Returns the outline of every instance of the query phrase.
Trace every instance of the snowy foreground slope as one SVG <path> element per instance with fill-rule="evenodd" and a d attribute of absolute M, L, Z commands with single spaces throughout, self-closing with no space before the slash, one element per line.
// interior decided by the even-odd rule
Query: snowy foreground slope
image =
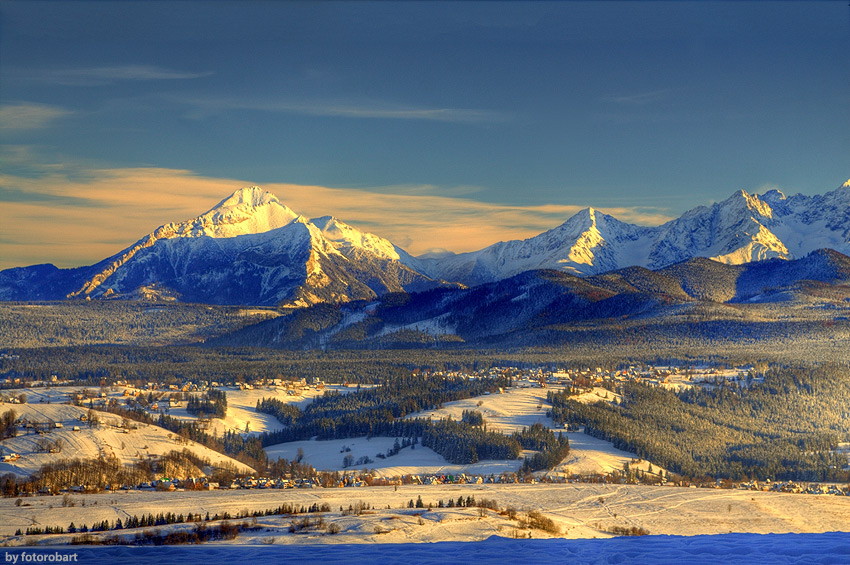
<path fill-rule="evenodd" d="M 19 564 L 29 556 L 31 562 L 46 562 L 50 555 L 77 556 L 76 563 L 111 565 L 117 563 L 153 564 L 170 563 L 380 563 L 384 564 L 403 563 L 644 563 L 668 564 L 699 563 L 749 564 L 758 563 L 785 564 L 810 563 L 835 564 L 850 562 L 850 542 L 846 533 L 834 532 L 822 534 L 732 534 L 690 537 L 668 536 L 624 537 L 606 540 L 515 540 L 493 537 L 481 542 L 445 542 L 430 544 L 404 544 L 297 546 L 281 547 L 258 545 L 239 545 L 140 547 L 4 548 L 6 562 L 12 562 L 16 556 Z"/>

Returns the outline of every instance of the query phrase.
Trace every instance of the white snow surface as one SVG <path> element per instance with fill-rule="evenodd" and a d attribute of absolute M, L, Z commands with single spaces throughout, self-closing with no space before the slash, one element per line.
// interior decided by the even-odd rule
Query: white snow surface
<path fill-rule="evenodd" d="M 382 459 L 376 456 L 380 453 L 385 454 L 394 444 L 396 438 L 385 437 L 360 438 L 320 441 L 314 440 L 289 442 L 266 447 L 265 451 L 272 460 L 279 457 L 295 461 L 300 449 L 304 455 L 303 461 L 318 469 L 330 471 L 355 471 L 370 470 L 374 476 L 385 477 L 398 477 L 411 474 L 426 475 L 456 475 L 460 474 L 489 476 L 516 472 L 521 465 L 522 460 L 488 460 L 466 465 L 449 463 L 441 456 L 429 448 L 417 444 L 412 448 L 403 448 L 398 454 Z M 355 462 L 365 456 L 372 460 L 368 463 L 344 467 L 343 460 L 347 455 L 351 455 Z"/>
<path fill-rule="evenodd" d="M 358 249 L 367 250 L 379 257 L 389 260 L 401 260 L 400 250 L 389 241 L 374 234 L 362 232 L 343 222 L 331 216 L 326 216 L 309 220 L 312 224 L 318 228 L 325 239 L 333 243 L 337 249 Z"/>
<path fill-rule="evenodd" d="M 79 553 L 77 562 L 92 563 L 258 562 L 297 561 L 324 563 L 461 563 L 465 562 L 534 563 L 846 563 L 850 554 L 847 516 L 850 511 L 850 498 L 746 491 L 622 485 L 566 484 L 516 485 L 413 485 L 362 488 L 112 493 L 71 496 L 74 506 L 62 506 L 60 497 L 28 497 L 17 507 L 14 499 L 0 499 L 0 540 L 14 547 L 3 547 L 8 556 L 30 553 L 61 554 Z M 146 547 L 91 547 L 67 546 L 72 534 L 48 536 L 13 536 L 15 530 L 33 525 L 66 527 L 71 522 L 90 523 L 158 512 L 215 514 L 269 509 L 284 503 L 295 505 L 328 504 L 332 511 L 321 514 L 326 523 L 336 523 L 340 530 L 335 536 L 315 529 L 305 533 L 288 533 L 295 516 L 259 517 L 256 530 L 243 532 L 235 539 L 196 546 Z M 499 508 L 515 507 L 521 515 L 535 509 L 554 521 L 560 533 L 519 529 L 517 522 L 490 510 L 480 515 L 477 508 L 408 509 L 407 502 L 421 497 L 426 506 L 437 501 L 471 496 L 494 501 Z M 653 535 L 633 538 L 612 537 L 604 529 L 616 526 L 645 528 Z M 373 509 L 359 516 L 344 515 L 337 510 L 358 502 L 366 503 Z M 162 532 L 193 529 L 192 523 L 162 526 Z M 516 532 L 527 539 L 511 539 Z M 134 529 L 121 532 L 132 538 Z"/>
<path fill-rule="evenodd" d="M 426 278 L 470 285 L 497 281 L 533 269 L 554 269 L 578 275 L 590 275 L 635 265 L 656 269 L 695 257 L 708 257 L 727 264 L 738 264 L 775 258 L 796 259 L 824 246 L 850 255 L 850 186 L 845 185 L 823 195 L 787 197 L 775 189 L 759 196 L 741 190 L 722 202 L 695 208 L 662 226 L 648 227 L 629 224 L 592 208 L 584 209 L 559 226 L 526 240 L 500 242 L 475 252 L 415 258 L 385 238 L 359 230 L 329 215 L 309 220 L 291 210 L 270 193 L 256 186 L 240 189 L 207 212 L 186 222 L 165 224 L 127 249 L 103 262 L 102 269 L 68 297 L 91 295 L 108 280 L 120 290 L 120 269 L 142 251 L 164 240 L 214 238 L 227 259 L 241 258 L 256 262 L 278 281 L 305 267 L 297 250 L 308 248 L 307 274 L 311 284 L 318 288 L 329 285 L 328 276 L 322 270 L 322 256 L 341 256 L 360 268 L 382 270 L 381 263 L 395 262 Z M 181 272 L 181 263 L 194 256 L 205 259 L 218 253 L 206 240 L 195 246 L 180 246 L 181 257 L 171 257 L 175 272 Z M 304 304 L 321 301 L 306 295 Z M 274 303 L 282 298 L 268 296 L 265 302 Z M 276 288 L 271 279 L 262 288 Z M 292 291 L 285 284 L 282 295 Z M 286 228 L 298 223 L 300 230 Z"/>
<path fill-rule="evenodd" d="M 523 452 L 517 460 L 488 460 L 466 465 L 452 464 L 430 449 L 417 444 L 412 448 L 403 448 L 395 455 L 384 458 L 376 457 L 392 448 L 396 438 L 388 437 L 362 437 L 327 441 L 310 440 L 282 443 L 266 447 L 266 452 L 271 459 L 282 458 L 293 461 L 301 452 L 304 461 L 319 470 L 346 471 L 343 460 L 349 454 L 355 462 L 366 456 L 371 462 L 351 465 L 350 470 L 370 470 L 375 476 L 396 477 L 412 474 L 422 475 L 459 474 L 490 476 L 516 472 L 529 452 Z M 558 426 L 546 413 L 550 405 L 546 399 L 547 389 L 513 387 L 500 394 L 485 395 L 443 404 L 442 408 L 410 414 L 407 418 L 450 418 L 460 420 L 465 409 L 481 412 L 489 430 L 510 434 L 539 423 L 557 431 Z M 569 432 L 560 430 L 570 441 L 570 454 L 561 464 L 550 472 L 551 476 L 587 475 L 622 470 L 625 463 L 648 472 L 651 462 L 639 459 L 635 454 L 614 448 L 611 443 L 590 436 L 582 432 Z M 578 398 L 582 402 L 613 401 L 615 396 L 602 388 Z M 663 469 L 657 465 L 652 465 L 653 472 L 658 473 Z M 603 398 L 607 392 L 610 398 Z"/>
<path fill-rule="evenodd" d="M 42 436 L 31 430 L 19 429 L 17 437 L 4 439 L 1 443 L 3 454 L 16 453 L 22 457 L 14 462 L 0 462 L 0 474 L 11 473 L 21 476 L 31 475 L 45 464 L 73 458 L 90 459 L 100 456 L 108 458 L 114 456 L 124 465 L 134 464 L 153 456 L 163 455 L 173 450 L 180 451 L 188 449 L 200 457 L 207 458 L 214 464 L 231 464 L 246 472 L 253 472 L 251 468 L 231 458 L 191 441 L 182 441 L 176 434 L 154 425 L 132 422 L 133 429 L 122 429 L 122 418 L 106 412 L 94 411 L 101 422 L 93 428 L 79 419 L 89 413 L 88 409 L 66 404 L 10 404 L 0 402 L 0 412 L 14 410 L 18 417 L 40 423 L 54 422 L 62 424 L 62 428 L 52 428 Z M 38 441 L 46 439 L 52 442 L 61 441 L 62 449 L 57 453 L 42 452 L 38 448 Z M 80 431 L 73 431 L 76 426 Z"/>
<path fill-rule="evenodd" d="M 261 233 L 285 226 L 297 218 L 297 214 L 282 203 L 271 193 L 255 186 L 240 189 L 208 211 L 197 218 L 177 224 L 168 224 L 159 229 L 173 226 L 174 236 L 185 237 L 196 237 L 203 236 L 223 238 L 249 234 Z"/>
<path fill-rule="evenodd" d="M 165 224 L 114 256 L 103 261 L 99 272 L 85 282 L 79 290 L 70 293 L 68 297 L 98 295 L 108 287 L 120 289 L 129 284 L 125 279 L 139 276 L 137 270 L 130 276 L 125 266 L 135 259 L 151 268 L 151 259 L 139 253 L 147 250 L 169 264 L 168 273 L 184 273 L 214 261 L 238 263 L 242 260 L 263 270 L 263 303 L 275 304 L 286 298 L 292 289 L 290 284 L 278 284 L 305 270 L 308 281 L 320 288 L 328 285 L 331 281 L 321 268 L 327 256 L 342 256 L 346 260 L 374 265 L 378 262 L 399 262 L 409 268 L 418 265 L 417 260 L 387 240 L 376 235 L 360 231 L 330 216 L 310 220 L 291 210 L 268 191 L 253 186 L 240 189 L 205 213 L 187 221 Z M 237 277 L 241 274 L 238 267 L 235 272 L 223 269 L 203 276 L 208 279 Z M 205 279 L 204 284 L 214 289 L 222 281 Z M 278 294 L 265 297 L 275 289 Z"/>
<path fill-rule="evenodd" d="M 343 394 L 357 389 L 342 386 L 330 385 L 321 390 L 308 386 L 290 388 L 275 386 L 267 386 L 241 390 L 235 387 L 220 387 L 227 394 L 227 410 L 224 418 L 211 418 L 207 432 L 221 437 L 226 430 L 253 435 L 281 430 L 285 427 L 274 416 L 256 411 L 257 402 L 264 398 L 274 398 L 283 402 L 294 404 L 302 408 L 327 391 L 334 391 Z M 198 417 L 186 411 L 186 401 L 181 401 L 178 407 L 169 409 L 168 415 L 182 420 L 195 421 Z M 198 395 L 202 393 L 192 393 Z"/>

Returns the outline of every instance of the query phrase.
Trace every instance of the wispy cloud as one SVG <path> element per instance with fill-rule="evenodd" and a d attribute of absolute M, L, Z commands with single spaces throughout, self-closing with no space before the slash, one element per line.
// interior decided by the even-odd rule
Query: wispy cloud
<path fill-rule="evenodd" d="M 654 103 L 666 99 L 673 89 L 661 89 L 652 91 L 636 93 L 624 95 L 612 95 L 604 98 L 606 101 L 621 105 L 634 106 L 642 106 Z"/>
<path fill-rule="evenodd" d="M 212 75 L 212 72 L 196 72 L 176 70 L 150 65 L 118 65 L 116 66 L 88 67 L 57 69 L 29 70 L 11 74 L 17 79 L 28 81 L 67 86 L 98 86 L 127 81 L 183 80 L 200 78 Z"/>
<path fill-rule="evenodd" d="M 109 256 L 165 223 L 184 220 L 199 215 L 236 189 L 254 183 L 246 180 L 209 178 L 195 175 L 191 171 L 156 168 L 95 169 L 73 178 L 50 167 L 44 175 L 34 178 L 0 174 L 0 228 L 0 268 L 49 262 L 65 267 L 90 264 Z M 415 193 L 396 194 L 366 190 L 297 185 L 277 183 L 263 185 L 289 207 L 309 218 L 331 214 L 358 228 L 385 237 L 416 255 L 438 249 L 460 252 L 476 250 L 499 241 L 528 238 L 558 225 L 580 210 L 584 205 L 511 206 L 432 194 L 424 187 Z M 655 225 L 670 219 L 660 209 L 619 207 L 601 209 L 625 221 Z"/>
<path fill-rule="evenodd" d="M 7 130 L 24 130 L 41 129 L 49 126 L 57 119 L 70 115 L 71 111 L 55 106 L 26 102 L 11 104 L 0 105 L 0 129 Z"/>
<path fill-rule="evenodd" d="M 363 102 L 317 101 L 306 102 L 286 100 L 268 100 L 195 98 L 183 101 L 193 108 L 187 115 L 192 118 L 203 118 L 209 115 L 232 110 L 246 110 L 287 113 L 315 116 L 367 119 L 421 120 L 460 123 L 477 123 L 506 121 L 510 118 L 502 113 L 488 110 L 465 108 L 420 107 L 383 102 L 368 101 Z"/>

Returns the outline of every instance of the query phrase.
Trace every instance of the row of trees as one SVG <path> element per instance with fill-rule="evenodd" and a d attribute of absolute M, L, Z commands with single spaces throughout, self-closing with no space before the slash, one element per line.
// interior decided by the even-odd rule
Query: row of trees
<path fill-rule="evenodd" d="M 441 455 L 448 461 L 455 464 L 469 464 L 488 459 L 496 460 L 517 459 L 521 450 L 521 446 L 517 440 L 497 432 L 486 432 L 482 428 L 449 419 L 443 419 L 436 422 L 428 421 L 423 429 L 422 438 L 422 445 L 430 448 Z"/>
<path fill-rule="evenodd" d="M 190 395 L 187 404 L 187 412 L 200 417 L 211 417 L 224 418 L 227 410 L 227 401 L 225 391 L 212 389 L 207 391 L 204 395 Z"/>
<path fill-rule="evenodd" d="M 122 300 L 118 302 L 96 300 L 98 301 L 62 301 L 43 303 L 34 308 L 24 303 L 0 302 L 0 327 L 4 328 L 4 344 L 15 348 L 88 344 L 115 344 L 119 343 L 154 344 L 166 342 L 180 342 L 199 341 L 210 336 L 228 333 L 258 321 L 258 316 L 245 316 L 241 307 L 189 304 L 176 302 L 155 304 Z M 272 317 L 277 312 L 268 312 Z"/>
<path fill-rule="evenodd" d="M 537 451 L 531 456 L 525 458 L 522 469 L 524 473 L 554 468 L 568 456 L 570 448 L 568 439 L 560 432 L 556 435 L 549 429 L 538 422 L 520 432 L 516 432 L 513 436 L 524 449 Z"/>
<path fill-rule="evenodd" d="M 497 391 L 504 384 L 501 379 L 483 380 L 469 380 L 457 377 L 429 378 L 407 374 L 400 377 L 386 380 L 378 387 L 364 388 L 345 394 L 327 392 L 299 412 L 282 406 L 282 402 L 263 399 L 258 405 L 258 411 L 283 416 L 282 421 L 288 428 L 262 435 L 264 446 L 312 438 L 333 439 L 378 435 L 393 437 L 421 437 L 424 430 L 425 421 L 404 419 L 409 414 L 439 406 L 445 403 Z"/>

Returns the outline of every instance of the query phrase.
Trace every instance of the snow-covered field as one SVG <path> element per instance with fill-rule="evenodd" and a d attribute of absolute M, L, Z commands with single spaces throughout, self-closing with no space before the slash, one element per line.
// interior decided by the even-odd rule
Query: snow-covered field
<path fill-rule="evenodd" d="M 288 442 L 267 447 L 266 452 L 273 459 L 280 457 L 291 460 L 303 453 L 303 461 L 319 470 L 344 471 L 343 459 L 350 454 L 355 461 L 367 456 L 371 461 L 365 464 L 357 464 L 348 468 L 360 470 L 367 468 L 379 476 L 391 477 L 409 474 L 439 474 L 498 475 L 505 472 L 516 472 L 523 459 L 494 461 L 490 460 L 468 465 L 449 464 L 440 455 L 418 444 L 412 448 L 404 448 L 396 455 L 382 459 L 376 456 L 380 453 L 385 454 L 393 445 L 395 438 L 378 437 L 341 440 Z M 550 406 L 546 399 L 547 389 L 513 387 L 500 394 L 493 394 L 447 403 L 441 408 L 412 414 L 408 416 L 438 419 L 449 417 L 460 421 L 464 409 L 482 412 L 488 430 L 509 434 L 538 423 L 553 429 L 558 425 L 545 413 Z M 650 463 L 645 461 L 638 462 L 635 454 L 616 449 L 608 442 L 591 437 L 581 432 L 563 432 L 570 440 L 571 454 L 560 466 L 553 470 L 552 475 L 605 473 L 615 470 L 622 470 L 625 463 L 630 463 L 633 467 L 648 470 Z M 606 401 L 604 388 L 583 396 L 581 401 Z M 230 393 L 228 393 L 228 417 L 230 410 Z M 652 469 L 657 473 L 660 469 L 656 464 Z"/>
<path fill-rule="evenodd" d="M 356 390 L 342 385 L 329 385 L 324 389 L 306 386 L 289 389 L 277 386 L 260 387 L 242 390 L 234 387 L 221 387 L 227 396 L 227 410 L 225 418 L 211 418 L 208 431 L 220 436 L 227 430 L 254 434 L 277 431 L 284 427 L 274 416 L 256 411 L 257 402 L 264 398 L 272 398 L 304 408 L 318 396 L 322 396 L 326 390 L 344 393 Z M 186 411 L 186 402 L 182 400 L 177 408 L 169 408 L 169 416 L 187 420 L 194 420 L 198 418 Z"/>
<path fill-rule="evenodd" d="M 366 488 L 105 493 L 101 494 L 0 499 L 0 543 L 20 547 L 4 548 L 8 562 L 27 553 L 78 554 L 78 562 L 107 563 L 132 561 L 136 563 L 245 561 L 279 559 L 284 544 L 286 560 L 329 563 L 373 562 L 404 563 L 563 561 L 586 563 L 641 562 L 850 563 L 850 497 L 800 495 L 766 492 L 625 485 L 546 484 L 408 485 Z M 290 534 L 290 525 L 305 515 L 258 517 L 256 529 L 242 532 L 235 540 L 210 542 L 202 546 L 148 547 L 67 547 L 72 535 L 14 536 L 18 528 L 90 524 L 161 512 L 213 514 L 262 511 L 284 504 L 309 506 L 327 503 L 332 511 L 322 514 L 326 527 Z M 392 448 L 395 438 L 292 442 L 266 448 L 271 457 L 297 458 L 301 449 L 304 460 L 319 469 L 342 470 L 344 456 L 369 456 L 372 463 L 350 467 L 376 469 L 378 475 L 431 474 L 497 474 L 518 469 L 520 461 L 486 461 L 473 465 L 451 465 L 430 449 L 417 445 L 383 460 L 375 456 Z M 123 434 L 117 417 L 99 412 L 106 425 L 90 429 L 78 420 L 88 410 L 61 404 L 46 404 L 0 405 L 37 420 L 62 422 L 64 426 L 45 435 L 65 441 L 64 455 L 89 456 L 112 453 L 126 462 L 134 462 L 141 454 L 163 452 L 180 447 L 168 431 L 149 425 Z M 539 422 L 554 428 L 546 413 L 545 389 L 519 388 L 444 405 L 442 409 L 420 414 L 460 419 L 463 410 L 479 410 L 490 428 L 508 433 Z M 580 432 L 566 432 L 571 442 L 571 454 L 552 474 L 593 473 L 619 469 L 636 457 Z M 276 422 L 265 423 L 253 409 L 258 398 L 272 395 L 305 405 L 322 392 L 307 388 L 300 398 L 273 389 L 228 391 L 228 414 L 219 424 L 231 429 L 279 426 Z M 515 508 L 521 518 L 533 509 L 552 519 L 559 535 L 522 527 L 504 513 L 476 508 L 438 508 L 438 502 L 460 497 L 494 501 L 499 509 Z M 30 454 L 14 464 L 0 464 L 0 471 L 31 472 L 54 454 Z M 26 452 L 35 433 L 3 441 L 4 451 Z M 611 537 L 612 528 L 642 528 L 652 535 L 638 538 L 590 539 Z M 372 508 L 358 517 L 340 511 L 360 501 Z M 407 503 L 421 498 L 427 508 L 410 510 Z M 194 527 L 188 523 L 162 527 L 164 532 Z M 190 449 L 210 457 L 198 445 L 187 444 Z M 340 533 L 330 535 L 327 525 L 335 524 Z M 42 400 L 36 392 L 29 401 Z"/>
<path fill-rule="evenodd" d="M 287 560 L 297 557 L 310 562 L 366 561 L 384 555 L 393 563 L 404 556 L 409 562 L 456 562 L 467 559 L 513 562 L 512 556 L 536 563 L 551 558 L 572 562 L 730 562 L 729 557 L 747 556 L 750 563 L 846 563 L 850 557 L 850 497 L 820 496 L 728 490 L 593 484 L 530 485 L 446 485 L 321 489 L 109 493 L 72 496 L 73 506 L 62 506 L 62 496 L 24 498 L 18 507 L 14 499 L 0 499 L 0 544 L 66 544 L 72 535 L 14 536 L 14 530 L 34 525 L 51 526 L 109 521 L 147 513 L 214 513 L 264 510 L 284 503 L 297 505 L 328 504 L 332 512 L 322 513 L 325 526 L 291 534 L 289 524 L 307 515 L 258 517 L 256 530 L 242 532 L 235 540 L 212 542 L 199 548 L 180 547 L 163 550 L 137 548 L 61 548 L 60 552 L 79 551 L 88 559 L 141 559 L 140 563 L 171 562 L 175 559 L 245 562 L 283 544 Z M 518 521 L 496 511 L 471 508 L 408 509 L 407 503 L 420 497 L 426 505 L 460 497 L 493 500 L 500 509 L 516 508 L 520 519 L 532 509 L 555 521 L 559 535 L 521 527 Z M 642 538 L 595 540 L 589 538 L 609 538 L 612 526 L 645 528 L 652 535 Z M 339 510 L 361 501 L 372 508 L 360 515 L 343 515 Z M 193 528 L 190 523 L 162 527 L 164 531 Z M 335 523 L 340 531 L 334 536 L 326 526 Z M 31 546 L 13 551 L 40 551 Z M 786 534 L 766 536 L 745 534 Z"/>
<path fill-rule="evenodd" d="M 357 464 L 350 466 L 348 470 L 358 470 L 369 469 L 375 476 L 394 477 L 411 474 L 446 474 L 499 475 L 504 472 L 515 473 L 521 464 L 521 460 L 489 460 L 467 465 L 457 465 L 448 463 L 444 458 L 429 448 L 417 444 L 414 448 L 404 448 L 396 455 L 382 459 L 377 457 L 378 452 L 384 454 L 394 445 L 395 438 L 382 437 L 361 438 L 321 441 L 312 440 L 283 443 L 267 447 L 266 452 L 272 460 L 281 457 L 290 460 L 296 459 L 300 449 L 303 453 L 303 461 L 319 470 L 336 471 L 346 471 L 342 461 L 347 455 L 351 455 L 355 462 L 362 457 L 369 457 L 372 461 L 365 464 Z"/>
<path fill-rule="evenodd" d="M 485 395 L 458 401 L 445 403 L 442 408 L 410 414 L 408 418 L 419 417 L 437 419 L 450 417 L 455 420 L 461 420 L 463 410 L 479 411 L 484 418 L 488 430 L 509 434 L 540 423 L 549 428 L 555 428 L 556 424 L 546 414 L 549 404 L 546 400 L 548 389 L 538 388 L 524 388 L 514 387 L 506 389 L 504 393 Z"/>
<path fill-rule="evenodd" d="M 12 462 L 0 462 L 0 474 L 11 472 L 20 475 L 30 475 L 43 465 L 60 459 L 79 458 L 83 459 L 114 456 L 125 465 L 133 464 L 153 456 L 163 455 L 173 450 L 187 449 L 217 465 L 228 463 L 246 472 L 251 472 L 250 467 L 192 441 L 184 441 L 178 436 L 158 426 L 132 422 L 131 429 L 121 428 L 122 419 L 112 414 L 95 411 L 101 423 L 95 427 L 90 427 L 80 418 L 88 415 L 88 409 L 66 404 L 14 404 L 0 403 L 0 413 L 12 409 L 19 416 L 33 422 L 45 423 L 49 421 L 61 424 L 61 428 L 50 428 L 45 434 L 38 434 L 33 430 L 20 429 L 17 437 L 4 439 L 0 444 L 3 454 L 18 453 L 22 458 Z M 46 440 L 53 443 L 61 441 L 61 451 L 54 453 L 40 451 L 38 443 Z"/>
<path fill-rule="evenodd" d="M 155 426 L 138 425 L 138 429 L 125 432 L 117 427 L 121 420 L 115 416 L 98 412 L 105 425 L 92 429 L 78 419 L 88 410 L 64 404 L 80 387 L 52 387 L 9 391 L 11 396 L 24 391 L 29 404 L 0 403 L 0 412 L 10 408 L 34 421 L 52 420 L 63 423 L 64 429 L 55 429 L 45 436 L 27 435 L 2 441 L 3 453 L 16 452 L 26 456 L 14 463 L 0 463 L 0 472 L 32 473 L 42 465 L 60 458 L 108 456 L 114 455 L 126 464 L 186 447 L 215 463 L 232 460 L 191 442 L 182 443 L 176 435 Z M 366 456 L 371 462 L 349 466 L 350 470 L 367 468 L 380 476 L 390 477 L 411 474 L 467 474 L 488 476 L 517 471 L 522 460 L 483 461 L 469 465 L 453 465 L 431 450 L 420 445 L 402 449 L 397 455 L 381 459 L 376 454 L 385 454 L 393 445 L 395 438 L 372 437 L 327 441 L 302 441 L 270 446 L 266 450 L 271 459 L 281 457 L 291 460 L 303 452 L 303 461 L 319 470 L 344 471 L 343 458 L 350 454 L 355 462 Z M 517 387 L 507 389 L 501 394 L 490 394 L 445 404 L 442 408 L 413 414 L 408 417 L 454 418 L 459 421 L 464 410 L 481 411 L 488 429 L 509 434 L 537 423 L 556 430 L 557 424 L 545 414 L 550 406 L 546 399 L 547 389 Z M 304 385 L 291 390 L 283 387 L 266 387 L 242 390 L 226 387 L 228 406 L 225 418 L 210 419 L 208 431 L 220 435 L 226 430 L 255 433 L 279 430 L 284 426 L 271 415 L 255 412 L 256 402 L 263 398 L 274 398 L 304 407 L 325 391 Z M 625 463 L 646 471 L 651 463 L 644 461 L 638 462 L 635 454 L 616 449 L 609 443 L 578 432 L 564 432 L 570 440 L 571 455 L 551 473 L 557 475 L 604 473 L 622 469 Z M 42 437 L 62 440 L 63 452 L 55 454 L 37 452 L 36 442 Z M 580 402 L 614 401 L 614 394 L 600 388 L 579 397 Z M 168 407 L 168 414 L 176 418 L 195 421 L 196 417 L 185 410 L 186 401 L 180 401 L 177 407 Z M 106 398 L 121 400 L 125 387 L 110 387 Z M 338 385 L 328 385 L 326 389 L 346 393 L 357 389 Z M 71 432 L 74 425 L 81 427 L 79 432 Z"/>
<path fill-rule="evenodd" d="M 474 410 L 482 413 L 488 429 L 508 434 L 539 423 L 551 429 L 557 429 L 558 425 L 545 413 L 551 406 L 547 399 L 547 391 L 560 389 L 527 388 L 513 387 L 500 394 L 491 394 L 444 404 L 443 408 L 413 414 L 408 417 L 429 417 L 436 419 L 449 417 L 460 421 L 464 410 Z M 553 474 L 585 474 L 606 473 L 615 470 L 622 470 L 625 463 L 629 463 L 636 469 L 648 470 L 650 463 L 646 461 L 635 463 L 638 459 L 635 454 L 617 449 L 609 442 L 597 439 L 580 432 L 563 432 L 570 440 L 570 455 L 560 466 L 553 470 Z M 597 388 L 576 398 L 581 402 L 612 402 L 619 396 L 602 388 Z M 396 458 L 406 456 L 404 449 Z M 660 468 L 653 464 L 653 471 L 658 472 Z M 516 470 L 518 463 L 513 463 L 512 471 Z"/>
<path fill-rule="evenodd" d="M 820 534 L 733 534 L 691 537 L 666 536 L 626 537 L 604 540 L 525 539 L 517 540 L 495 537 L 479 542 L 443 542 L 427 544 L 394 543 L 369 545 L 357 544 L 288 546 L 283 556 L 280 547 L 273 545 L 218 545 L 150 547 L 123 547 L 119 546 L 56 548 L 3 548 L 5 562 L 12 563 L 17 556 L 17 563 L 38 561 L 45 562 L 49 556 L 66 556 L 69 561 L 97 565 L 113 565 L 117 563 L 152 564 L 175 563 L 275 563 L 285 557 L 285 562 L 334 564 L 371 563 L 393 564 L 428 563 L 521 563 L 534 564 L 569 563 L 592 564 L 632 563 L 675 564 L 708 564 L 749 565 L 761 563 L 778 565 L 808 563 L 832 564 L 847 563 L 850 559 L 846 533 L 841 532 Z"/>

